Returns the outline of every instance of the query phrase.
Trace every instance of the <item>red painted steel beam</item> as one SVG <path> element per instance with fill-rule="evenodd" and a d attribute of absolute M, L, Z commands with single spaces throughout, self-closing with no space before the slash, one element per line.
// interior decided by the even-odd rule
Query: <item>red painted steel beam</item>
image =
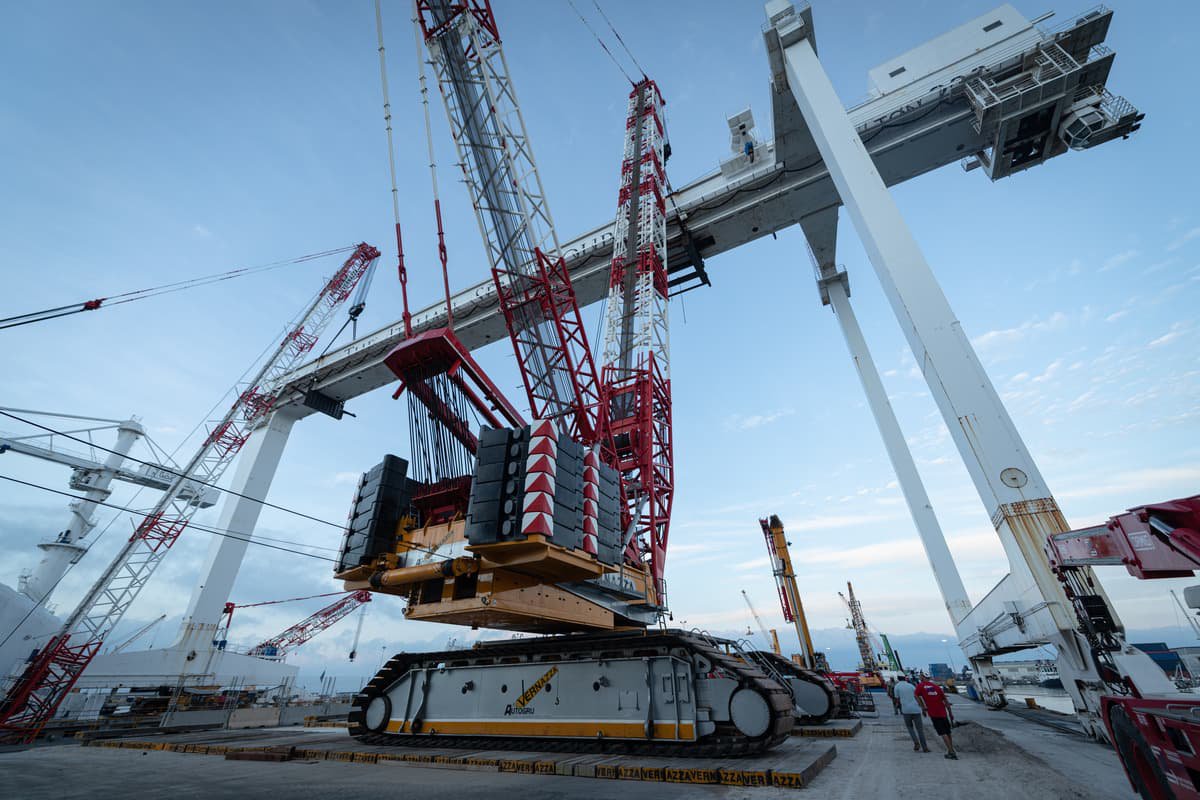
<path fill-rule="evenodd" d="M 1150 579 L 1192 576 L 1200 567 L 1200 495 L 1138 507 L 1112 517 L 1104 524 L 1054 535 L 1047 541 L 1046 552 L 1053 569 L 1105 565 L 1123 565 L 1132 576 L 1141 579 Z"/>

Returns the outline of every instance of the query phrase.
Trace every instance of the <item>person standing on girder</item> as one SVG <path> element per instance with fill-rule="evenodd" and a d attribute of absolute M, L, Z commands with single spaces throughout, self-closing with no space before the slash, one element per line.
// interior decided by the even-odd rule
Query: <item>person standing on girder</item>
<path fill-rule="evenodd" d="M 931 681 L 928 675 L 923 673 L 920 680 L 915 689 L 915 694 L 925 712 L 928 716 L 935 731 L 942 739 L 948 749 L 945 758 L 953 760 L 958 759 L 952 740 L 952 729 L 953 717 L 950 705 L 941 687 Z"/>
<path fill-rule="evenodd" d="M 893 692 L 894 698 L 898 701 L 901 714 L 908 732 L 912 739 L 914 752 L 930 752 L 926 742 L 922 720 L 923 709 L 916 696 L 916 689 L 906 676 L 902 674 L 897 679 Z"/>

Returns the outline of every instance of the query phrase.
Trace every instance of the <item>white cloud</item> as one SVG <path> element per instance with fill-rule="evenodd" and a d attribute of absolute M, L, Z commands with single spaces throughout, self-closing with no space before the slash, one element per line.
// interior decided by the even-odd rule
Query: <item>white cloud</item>
<path fill-rule="evenodd" d="M 347 485 L 356 485 L 362 476 L 360 472 L 340 471 L 333 474 L 326 482 L 327 485 L 333 487 Z"/>
<path fill-rule="evenodd" d="M 992 330 L 972 339 L 972 343 L 976 349 L 982 350 L 1019 342 L 1032 333 L 1058 329 L 1065 325 L 1068 320 L 1068 315 L 1061 311 L 1056 311 L 1044 319 L 1037 317 L 1031 319 L 1014 328 Z"/>
<path fill-rule="evenodd" d="M 1128 249 L 1112 256 L 1105 260 L 1100 269 L 1100 272 L 1106 272 L 1121 266 L 1135 259 L 1140 255 L 1139 251 L 1132 249 Z"/>
<path fill-rule="evenodd" d="M 1178 322 L 1173 324 L 1169 332 L 1149 342 L 1147 347 L 1160 347 L 1171 343 L 1185 335 L 1185 327 L 1183 323 Z"/>
<path fill-rule="evenodd" d="M 1063 359 L 1058 359 L 1053 362 L 1040 374 L 1032 378 L 1032 383 L 1043 383 L 1052 380 L 1062 368 L 1064 363 Z"/>
<path fill-rule="evenodd" d="M 1193 227 L 1167 245 L 1167 251 L 1172 252 L 1176 251 L 1183 247 L 1186 243 L 1200 236 L 1200 227 Z"/>
<path fill-rule="evenodd" d="M 727 418 L 725 424 L 727 428 L 743 431 L 758 428 L 770 424 L 795 413 L 793 409 L 787 408 L 761 414 L 746 415 L 734 414 Z"/>
<path fill-rule="evenodd" d="M 1126 316 L 1130 313 L 1127 309 L 1124 309 L 1113 313 L 1109 315 L 1105 318 L 1105 321 L 1111 323 L 1116 321 Z"/>
<path fill-rule="evenodd" d="M 193 225 L 192 229 L 192 233 L 199 238 L 211 238 L 213 234 L 207 227 L 198 223 Z"/>
<path fill-rule="evenodd" d="M 796 562 L 808 565 L 821 564 L 842 568 L 859 568 L 870 565 L 886 564 L 890 565 L 927 563 L 927 558 L 920 540 L 914 535 L 905 538 L 873 543 L 851 548 L 800 548 Z M 994 531 L 984 531 L 951 537 L 946 537 L 956 559 L 1003 558 L 1003 549 Z"/>
<path fill-rule="evenodd" d="M 1056 496 L 1061 499 L 1080 499 L 1110 496 L 1115 494 L 1148 491 L 1155 491 L 1167 493 L 1173 490 L 1163 487 L 1180 487 L 1185 489 L 1200 482 L 1200 466 L 1187 466 L 1148 468 L 1118 473 L 1107 481 L 1098 482 L 1094 481 L 1080 489 L 1057 492 Z M 1155 501 L 1165 498 L 1156 496 L 1150 500 Z"/>

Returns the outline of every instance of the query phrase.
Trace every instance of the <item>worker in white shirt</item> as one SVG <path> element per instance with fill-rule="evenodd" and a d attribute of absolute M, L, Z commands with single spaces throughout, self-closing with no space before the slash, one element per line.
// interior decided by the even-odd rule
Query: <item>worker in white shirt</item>
<path fill-rule="evenodd" d="M 908 732 L 913 741 L 914 747 L 914 752 L 930 752 L 927 746 L 924 732 L 922 718 L 923 710 L 916 696 L 915 686 L 902 674 L 897 679 L 893 692 L 895 698 L 899 701 L 900 709 Z"/>

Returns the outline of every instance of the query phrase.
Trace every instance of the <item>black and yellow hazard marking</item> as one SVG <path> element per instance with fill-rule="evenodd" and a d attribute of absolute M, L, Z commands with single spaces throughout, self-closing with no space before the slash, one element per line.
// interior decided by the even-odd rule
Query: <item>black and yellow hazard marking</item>
<path fill-rule="evenodd" d="M 514 705 L 518 708 L 524 708 L 546 685 L 558 672 L 558 666 L 552 666 L 545 674 L 536 681 L 515 701 Z"/>
<path fill-rule="evenodd" d="M 422 767 L 581 777 L 600 779 L 747 787 L 804 788 L 837 756 L 833 744 L 797 744 L 798 749 L 783 747 L 766 756 L 739 761 L 723 760 L 716 764 L 693 758 L 665 759 L 643 759 L 636 756 L 530 754 L 494 751 L 482 752 L 399 750 L 376 751 L 306 748 L 285 745 L 248 747 L 195 742 L 142 741 L 111 739 L 87 741 L 84 746 L 196 754 L 217 755 L 236 760 L 269 761 L 329 761 L 356 764 L 405 763 Z"/>

